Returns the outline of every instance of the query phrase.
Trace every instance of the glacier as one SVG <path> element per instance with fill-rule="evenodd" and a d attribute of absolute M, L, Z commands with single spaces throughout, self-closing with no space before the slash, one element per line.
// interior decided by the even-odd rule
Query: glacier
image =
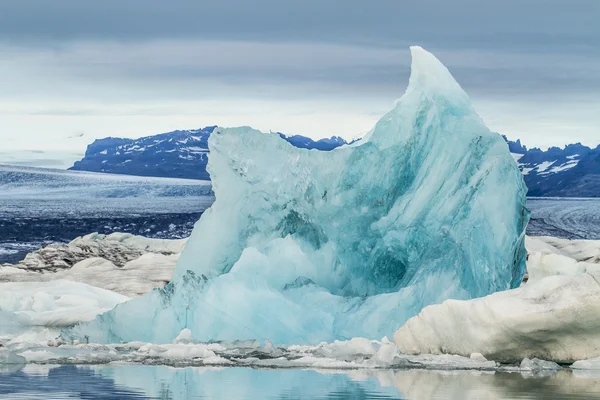
<path fill-rule="evenodd" d="M 198 220 L 168 285 L 120 305 L 93 320 L 62 331 L 63 339 L 102 343 L 137 341 L 169 344 L 184 329 L 191 329 L 193 339 L 204 342 L 243 339 L 268 339 L 275 344 L 312 343 L 357 337 L 373 339 L 389 336 L 425 306 L 449 299 L 470 299 L 519 286 L 525 271 L 525 228 L 530 214 L 525 208 L 526 186 L 502 136 L 491 132 L 476 113 L 469 98 L 442 63 L 421 47 L 412 47 L 411 77 L 405 93 L 361 141 L 327 152 L 295 148 L 275 134 L 265 134 L 249 127 L 217 128 L 209 141 L 210 154 L 208 167 L 217 201 Z"/>

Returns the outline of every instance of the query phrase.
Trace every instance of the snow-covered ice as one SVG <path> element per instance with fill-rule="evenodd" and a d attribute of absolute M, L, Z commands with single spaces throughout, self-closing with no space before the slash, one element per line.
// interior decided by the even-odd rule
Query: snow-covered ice
<path fill-rule="evenodd" d="M 153 288 L 146 282 L 153 282 L 157 285 L 169 281 L 178 254 L 168 255 L 147 253 L 137 259 L 126 263 L 124 267 L 116 267 L 109 261 L 96 257 L 81 261 L 73 268 L 52 273 L 28 273 L 38 278 L 29 278 L 29 282 L 41 278 L 52 280 L 59 278 L 73 280 L 87 280 L 97 286 L 135 295 Z M 578 264 L 580 260 L 587 260 L 597 266 L 600 241 L 568 240 L 546 237 L 527 237 L 526 244 L 529 254 L 528 267 L 530 274 L 538 267 L 538 257 L 558 256 L 553 274 L 568 275 L 586 272 L 582 270 L 573 271 L 571 267 L 573 263 Z M 399 354 L 397 347 L 384 339 L 379 345 L 375 346 L 367 339 L 356 338 L 346 342 L 334 342 L 328 345 L 322 344 L 319 350 L 320 359 L 311 361 L 312 354 L 304 358 L 300 364 L 306 366 L 326 365 L 357 366 L 344 360 L 347 355 L 365 354 L 372 359 L 369 364 L 361 363 L 361 368 L 393 366 L 395 357 Z M 48 326 L 42 326 L 45 322 L 38 318 L 36 326 L 24 326 L 16 322 L 12 308 L 10 322 L 6 313 L 3 318 L 5 330 L 3 340 L 9 340 L 13 343 L 43 343 L 57 337 L 58 331 L 52 318 L 47 320 Z M 153 246 L 140 246 L 159 251 L 177 251 L 184 242 L 178 242 L 157 246 L 160 241 Z M 183 329 L 174 341 L 174 344 L 189 344 L 193 342 L 191 330 Z M 52 351 L 38 350 L 33 353 L 37 358 L 29 357 L 37 362 L 58 357 Z M 23 269 L 8 267 L 2 269 L 4 278 L 10 278 L 11 270 L 13 275 L 23 279 Z M 470 359 L 483 362 L 488 360 L 481 354 L 476 352 L 468 355 Z M 271 366 L 278 362 L 281 366 L 291 365 L 284 359 L 283 361 L 256 361 Z M 91 309 L 88 319 L 110 307 L 109 303 L 105 308 Z M 80 290 L 77 294 L 86 297 L 96 295 L 93 291 Z M 57 281 L 55 291 L 64 291 L 64 282 Z M 586 368 L 587 360 L 575 364 L 574 368 Z M 165 266 L 160 264 L 161 258 L 170 258 L 169 265 Z M 529 286 L 537 279 L 535 270 L 529 282 Z M 449 366 L 448 360 L 437 360 L 443 365 Z M 33 282 L 30 293 L 38 290 Z M 108 357 L 104 355 L 94 361 L 99 362 Z M 136 243 L 145 243 L 145 239 L 137 238 Z M 93 235 L 87 235 L 100 241 L 105 240 Z M 524 366 L 524 370 L 541 369 Z M 72 305 L 65 303 L 67 313 Z M 13 286 L 9 285 L 5 291 L 10 292 Z M 11 335 L 6 334 L 12 323 Z M 88 242 L 77 240 L 80 245 Z M 56 313 L 66 312 L 57 308 Z M 139 268 L 128 268 L 135 264 Z M 422 365 L 433 365 L 431 361 Z M 47 288 L 54 285 L 49 281 Z M 115 240 L 122 235 L 114 235 Z M 0 305 L 0 310 L 7 307 Z M 550 271 L 546 265 L 545 272 Z M 523 308 L 525 314 L 530 312 Z M 144 362 L 143 357 L 137 361 Z M 539 329 L 547 329 L 546 325 Z M 573 312 L 578 312 L 574 307 Z"/>
<path fill-rule="evenodd" d="M 561 369 L 561 367 L 556 363 L 552 361 L 541 360 L 537 358 L 530 359 L 526 358 L 521 361 L 519 369 L 522 371 L 530 371 L 534 372 L 541 371 L 552 371 Z"/>
<path fill-rule="evenodd" d="M 596 357 L 596 358 L 587 359 L 583 360 L 579 360 L 573 363 L 570 367 L 573 369 L 577 369 L 577 370 L 581 369 L 586 370 L 600 370 L 600 357 Z"/>
<path fill-rule="evenodd" d="M 528 283 L 519 288 L 467 301 L 449 300 L 441 304 L 426 307 L 416 316 L 407 321 L 394 335 L 394 340 L 401 351 L 411 354 L 427 353 L 468 355 L 475 352 L 482 353 L 485 357 L 502 362 L 516 362 L 525 358 L 535 358 L 567 363 L 600 356 L 600 318 L 600 275 L 584 273 L 571 276 L 551 276 Z"/>
<path fill-rule="evenodd" d="M 0 283 L 0 342 L 11 340 L 16 342 L 31 341 L 38 342 L 39 338 L 48 339 L 58 336 L 58 328 L 69 326 L 80 322 L 93 320 L 98 314 L 111 309 L 116 305 L 129 299 L 129 298 L 110 291 L 84 284 L 65 280 L 59 280 L 50 282 L 20 282 Z"/>
<path fill-rule="evenodd" d="M 396 328 L 426 305 L 452 298 L 467 299 L 518 286 L 525 271 L 524 232 L 528 217 L 523 179 L 501 136 L 489 131 L 473 108 L 468 97 L 448 71 L 434 56 L 419 47 L 412 47 L 412 71 L 407 92 L 360 143 L 325 152 L 295 148 L 275 134 L 264 134 L 247 127 L 215 130 L 210 139 L 209 167 L 217 201 L 203 214 L 179 260 L 170 285 L 123 304 L 93 321 L 64 332 L 64 338 L 83 338 L 105 343 L 138 340 L 169 344 L 183 328 L 190 328 L 198 341 L 268 338 L 275 343 L 315 343 L 355 337 L 377 338 L 393 334 Z"/>
<path fill-rule="evenodd" d="M 25 259 L 17 264 L 0 266 L 0 281 L 43 282 L 63 279 L 84 283 L 132 297 L 144 294 L 153 289 L 162 287 L 170 280 L 180 253 L 187 239 L 176 240 L 152 239 L 129 234 L 117 233 L 102 235 L 95 233 L 78 238 L 67 244 L 58 244 L 50 245 L 27 255 Z"/>
<path fill-rule="evenodd" d="M 108 235 L 93 233 L 77 238 L 66 244 L 51 244 L 29 254 L 25 258 L 14 266 L 29 271 L 54 271 L 70 268 L 80 261 L 95 257 L 103 258 L 120 267 L 146 253 L 153 253 L 167 255 L 180 254 L 184 247 L 187 239 L 174 240 L 149 238 L 125 233 L 116 232 Z"/>
<path fill-rule="evenodd" d="M 498 370 L 499 364 L 490 360 L 465 357 L 454 355 L 410 355 L 400 354 L 396 346 L 385 338 L 381 341 L 370 340 L 362 338 L 355 338 L 348 341 L 338 341 L 313 345 L 274 346 L 268 341 L 261 345 L 258 341 L 243 341 L 200 343 L 189 340 L 177 340 L 171 344 L 157 344 L 138 342 L 119 344 L 65 343 L 58 341 L 9 343 L 5 351 L 13 357 L 23 357 L 27 363 L 50 364 L 76 363 L 99 364 L 113 362 L 120 362 L 159 365 L 188 366 L 202 366 L 206 365 L 271 368 L 369 369 L 408 368 L 440 369 L 444 370 L 455 369 Z M 179 336 L 188 336 L 188 331 Z"/>
<path fill-rule="evenodd" d="M 600 241 L 594 240 L 572 240 L 549 237 L 526 237 L 526 245 L 528 253 L 527 266 L 528 276 L 529 282 L 553 275 L 575 275 L 587 272 L 592 273 L 600 273 Z"/>
<path fill-rule="evenodd" d="M 571 258 L 578 262 L 600 263 L 600 240 L 572 240 L 546 236 L 539 236 L 535 237 L 528 237 L 526 240 L 526 246 L 529 253 L 558 254 Z"/>

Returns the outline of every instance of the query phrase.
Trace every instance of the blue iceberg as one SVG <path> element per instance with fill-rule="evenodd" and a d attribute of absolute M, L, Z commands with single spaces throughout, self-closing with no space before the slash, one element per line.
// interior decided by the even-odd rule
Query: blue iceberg
<path fill-rule="evenodd" d="M 276 344 L 310 343 L 355 337 L 378 338 L 390 335 L 425 306 L 449 299 L 468 299 L 519 286 L 525 270 L 524 232 L 528 219 L 524 181 L 501 136 L 490 131 L 476 113 L 467 95 L 437 58 L 419 47 L 412 47 L 412 72 L 406 93 L 360 142 L 328 152 L 295 148 L 275 134 L 265 134 L 247 127 L 216 130 L 210 139 L 209 169 L 217 201 L 198 221 L 181 257 L 171 283 L 140 298 L 129 301 L 89 322 L 63 332 L 63 337 L 101 343 L 126 341 L 171 342 L 183 328 L 190 328 L 195 340 L 269 339 Z"/>

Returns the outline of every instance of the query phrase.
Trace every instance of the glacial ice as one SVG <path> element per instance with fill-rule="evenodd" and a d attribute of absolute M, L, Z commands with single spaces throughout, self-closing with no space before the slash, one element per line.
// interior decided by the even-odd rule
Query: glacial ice
<path fill-rule="evenodd" d="M 269 339 L 274 343 L 315 343 L 355 337 L 378 338 L 389 335 L 426 305 L 439 303 L 447 299 L 468 299 L 519 286 L 525 270 L 524 232 L 528 217 L 523 179 L 501 136 L 489 131 L 474 110 L 468 97 L 441 62 L 420 47 L 412 47 L 412 72 L 406 93 L 360 142 L 328 152 L 295 148 L 275 134 L 265 134 L 247 127 L 215 130 L 210 139 L 209 169 L 217 201 L 201 216 L 178 262 L 172 281 L 167 286 L 125 303 L 91 321 L 63 331 L 64 339 L 82 339 L 99 344 L 138 340 L 156 343 L 171 343 L 182 329 L 190 328 L 195 340 Z"/>
<path fill-rule="evenodd" d="M 312 345 L 275 346 L 269 343 L 261 346 L 258 341 L 241 341 L 206 343 L 193 342 L 186 339 L 184 343 L 177 340 L 170 344 L 157 344 L 138 342 L 132 342 L 124 344 L 101 344 L 75 343 L 71 344 L 51 340 L 46 343 L 9 343 L 5 349 L 8 353 L 25 363 L 52 364 L 90 364 L 117 363 L 163 365 L 168 365 L 177 367 L 200 366 L 230 366 L 260 368 L 312 368 L 341 370 L 348 369 L 419 368 L 453 370 L 451 369 L 496 370 L 503 367 L 494 361 L 483 359 L 476 359 L 454 355 L 408 355 L 400 354 L 396 346 L 385 338 L 381 341 L 370 340 L 363 338 L 354 338 L 348 341 L 337 341 Z"/>
<path fill-rule="evenodd" d="M 37 342 L 41 340 L 55 338 L 58 334 L 58 328 L 70 326 L 79 322 L 93 320 L 97 315 L 112 309 L 116 305 L 129 299 L 114 292 L 85 284 L 64 280 L 57 280 L 50 282 L 0 282 L 0 344 L 8 341 L 21 342 Z"/>
<path fill-rule="evenodd" d="M 155 239 L 123 233 L 114 233 L 107 235 L 94 233 L 75 239 L 68 244 L 54 243 L 28 254 L 25 259 L 13 265 L 5 264 L 0 266 L 0 282 L 45 282 L 62 279 L 83 283 L 118 293 L 128 297 L 137 297 L 155 288 L 162 287 L 170 281 L 177 261 L 187 239 Z"/>
<path fill-rule="evenodd" d="M 490 359 L 505 363 L 517 362 L 525 358 L 549 360 L 564 363 L 600 357 L 600 319 L 600 274 L 583 273 L 578 275 L 556 275 L 529 282 L 518 288 L 467 301 L 449 300 L 441 304 L 426 307 L 416 316 L 408 320 L 394 335 L 394 341 L 403 354 L 455 354 L 465 356 L 477 352 Z"/>
<path fill-rule="evenodd" d="M 559 275 L 576 275 L 586 273 L 597 274 L 600 270 L 600 241 L 594 240 L 573 240 L 550 237 L 526 237 L 526 246 L 528 253 L 527 266 L 528 278 L 528 282 L 536 281 L 548 276 Z"/>

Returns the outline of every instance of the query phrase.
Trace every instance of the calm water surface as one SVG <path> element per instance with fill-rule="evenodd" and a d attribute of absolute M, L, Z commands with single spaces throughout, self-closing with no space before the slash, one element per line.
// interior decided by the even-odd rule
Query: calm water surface
<path fill-rule="evenodd" d="M 324 371 L 289 369 L 208 368 L 175 368 L 163 366 L 130 365 L 78 366 L 45 366 L 29 365 L 21 369 L 0 369 L 0 399 L 159 399 L 163 400 L 206 399 L 226 399 L 230 400 L 255 399 L 359 399 L 363 400 L 380 399 L 568 399 L 600 399 L 600 372 L 573 372 L 565 370 L 544 375 L 525 375 L 518 373 L 466 371 L 391 370 L 373 371 L 358 370 L 352 371 Z"/>

